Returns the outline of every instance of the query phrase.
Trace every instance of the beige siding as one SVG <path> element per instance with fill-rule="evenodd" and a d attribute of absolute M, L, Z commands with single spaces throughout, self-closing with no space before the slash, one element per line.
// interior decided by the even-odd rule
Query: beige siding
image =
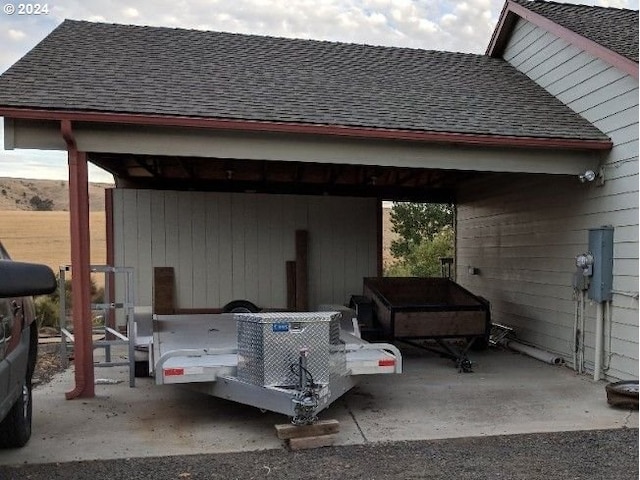
<path fill-rule="evenodd" d="M 519 21 L 503 57 L 608 135 L 614 143 L 614 148 L 601 162 L 604 185 L 580 184 L 574 176 L 556 177 L 533 175 L 497 176 L 483 183 L 472 182 L 460 191 L 457 216 L 458 280 L 473 291 L 490 299 L 495 321 L 514 325 L 522 338 L 571 360 L 573 326 L 576 304 L 571 284 L 575 255 L 587 250 L 588 229 L 606 225 L 614 225 L 614 291 L 611 316 L 613 321 L 605 323 L 605 370 L 610 378 L 638 378 L 638 300 L 630 296 L 638 293 L 638 81 L 602 61 L 525 21 Z M 586 346 L 587 368 L 593 365 L 594 353 L 595 305 L 587 301 Z M 468 276 L 468 265 L 480 268 L 480 275 Z"/>
<path fill-rule="evenodd" d="M 114 189 L 114 228 L 116 264 L 135 267 L 137 305 L 150 305 L 152 296 L 152 274 L 154 266 L 173 266 L 176 272 L 178 305 L 185 308 L 220 307 L 234 299 L 247 299 L 263 307 L 282 308 L 286 306 L 286 284 L 285 261 L 295 260 L 295 229 L 309 230 L 309 279 L 310 305 L 347 302 L 350 294 L 359 294 L 362 289 L 362 277 L 376 275 L 377 262 L 376 229 L 376 200 L 354 198 L 187 192 Z"/>

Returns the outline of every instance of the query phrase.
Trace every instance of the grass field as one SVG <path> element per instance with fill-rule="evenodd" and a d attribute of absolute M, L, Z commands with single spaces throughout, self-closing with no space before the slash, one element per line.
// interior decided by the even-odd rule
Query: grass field
<path fill-rule="evenodd" d="M 17 211 L 0 211 L 0 241 L 14 260 L 42 263 L 48 265 L 57 273 L 61 265 L 70 264 L 70 239 L 69 212 L 61 211 Z M 90 212 L 90 232 L 91 264 L 104 264 L 106 260 L 106 243 L 105 216 L 104 212 Z M 104 282 L 99 274 L 95 280 L 100 285 Z"/>
<path fill-rule="evenodd" d="M 57 273 L 61 265 L 70 264 L 70 253 L 69 212 L 63 211 L 0 211 L 0 240 L 14 260 L 27 261 L 47 264 Z M 91 264 L 104 264 L 106 260 L 106 243 L 105 216 L 104 212 L 90 212 L 90 222 Z M 383 257 L 385 266 L 394 261 L 389 251 L 391 241 L 396 236 L 391 232 L 390 215 L 390 209 L 383 209 Z M 103 279 L 101 275 L 96 275 L 95 279 L 98 285 L 102 285 Z"/>

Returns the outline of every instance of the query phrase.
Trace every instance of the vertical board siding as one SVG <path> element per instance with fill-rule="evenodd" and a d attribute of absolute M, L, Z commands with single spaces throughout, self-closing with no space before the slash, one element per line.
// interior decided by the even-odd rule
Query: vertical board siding
<path fill-rule="evenodd" d="M 176 302 L 182 308 L 218 308 L 233 300 L 246 299 L 266 308 L 286 308 L 286 261 L 295 260 L 295 229 L 309 230 L 309 273 L 310 305 L 347 303 L 350 294 L 359 294 L 362 289 L 362 277 L 376 275 L 377 252 L 375 248 L 377 203 L 375 199 L 198 192 L 184 192 L 114 189 L 115 264 L 134 267 L 138 279 L 136 285 L 140 305 L 150 305 L 152 296 L 152 272 L 154 266 L 173 266 L 176 274 Z"/>
<path fill-rule="evenodd" d="M 615 146 L 600 163 L 605 185 L 580 184 L 575 177 L 527 175 L 497 175 L 489 179 L 469 182 L 459 189 L 457 212 L 457 279 L 466 287 L 490 300 L 494 321 L 515 326 L 519 337 L 544 349 L 561 354 L 568 360 L 572 358 L 573 326 L 576 309 L 576 296 L 572 287 L 572 275 L 575 270 L 574 256 L 588 249 L 588 229 L 606 225 L 614 226 L 614 292 L 612 304 L 611 321 L 605 321 L 605 372 L 611 378 L 638 378 L 638 300 L 623 293 L 638 293 L 638 81 L 600 60 L 521 19 L 504 54 L 504 58 L 610 137 Z M 587 299 L 585 310 L 585 355 L 588 369 L 593 366 L 596 306 Z M 468 276 L 468 266 L 479 268 L 480 275 Z M 585 166 L 591 163 L 585 156 Z"/>

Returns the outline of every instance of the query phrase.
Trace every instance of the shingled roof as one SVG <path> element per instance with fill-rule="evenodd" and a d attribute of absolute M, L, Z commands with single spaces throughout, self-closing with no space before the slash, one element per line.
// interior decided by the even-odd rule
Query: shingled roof
<path fill-rule="evenodd" d="M 537 0 L 512 0 L 515 2 L 538 14 L 542 15 L 556 23 L 638 63 L 639 25 L 639 12 L 636 10 L 571 4 Z"/>
<path fill-rule="evenodd" d="M 102 112 L 329 125 L 486 135 L 607 141 L 606 136 L 502 59 L 479 55 L 246 35 L 177 29 L 106 24 L 66 20 L 39 44 L 0 77 L 0 113 L 4 107 L 93 112 Z"/>

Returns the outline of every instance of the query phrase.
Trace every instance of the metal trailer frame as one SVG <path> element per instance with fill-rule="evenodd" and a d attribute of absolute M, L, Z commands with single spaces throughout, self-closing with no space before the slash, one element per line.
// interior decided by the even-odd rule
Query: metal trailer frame
<path fill-rule="evenodd" d="M 489 344 L 491 328 L 491 311 L 489 302 L 483 298 L 475 295 L 449 278 L 431 277 L 427 278 L 407 277 L 370 277 L 363 280 L 364 298 L 371 302 L 376 322 L 375 328 L 386 337 L 420 348 L 430 350 L 453 360 L 460 372 L 472 372 L 472 363 L 466 354 L 475 344 L 479 349 Z M 461 339 L 468 340 L 465 347 L 458 349 L 444 340 Z M 434 348 L 420 341 L 433 340 L 439 345 L 440 349 Z M 482 339 L 482 344 L 478 344 L 478 339 Z M 402 295 L 395 295 L 402 290 Z M 409 293 L 405 292 L 410 285 Z M 457 300 L 452 299 L 455 293 Z"/>
<path fill-rule="evenodd" d="M 237 375 L 238 357 L 237 325 L 235 314 L 153 315 L 153 336 L 149 350 L 149 366 L 157 384 L 180 384 L 203 393 L 293 417 L 293 423 L 313 423 L 319 413 L 358 383 L 358 379 L 361 375 L 402 373 L 402 355 L 396 346 L 386 343 L 370 343 L 360 338 L 356 320 L 351 329 L 340 328 L 340 340 L 344 347 L 346 369 L 343 374 L 332 373 L 327 384 L 323 384 L 313 392 L 314 402 L 305 416 L 300 414 L 300 403 L 305 401 L 306 392 L 300 387 L 261 386 L 240 380 Z"/>

